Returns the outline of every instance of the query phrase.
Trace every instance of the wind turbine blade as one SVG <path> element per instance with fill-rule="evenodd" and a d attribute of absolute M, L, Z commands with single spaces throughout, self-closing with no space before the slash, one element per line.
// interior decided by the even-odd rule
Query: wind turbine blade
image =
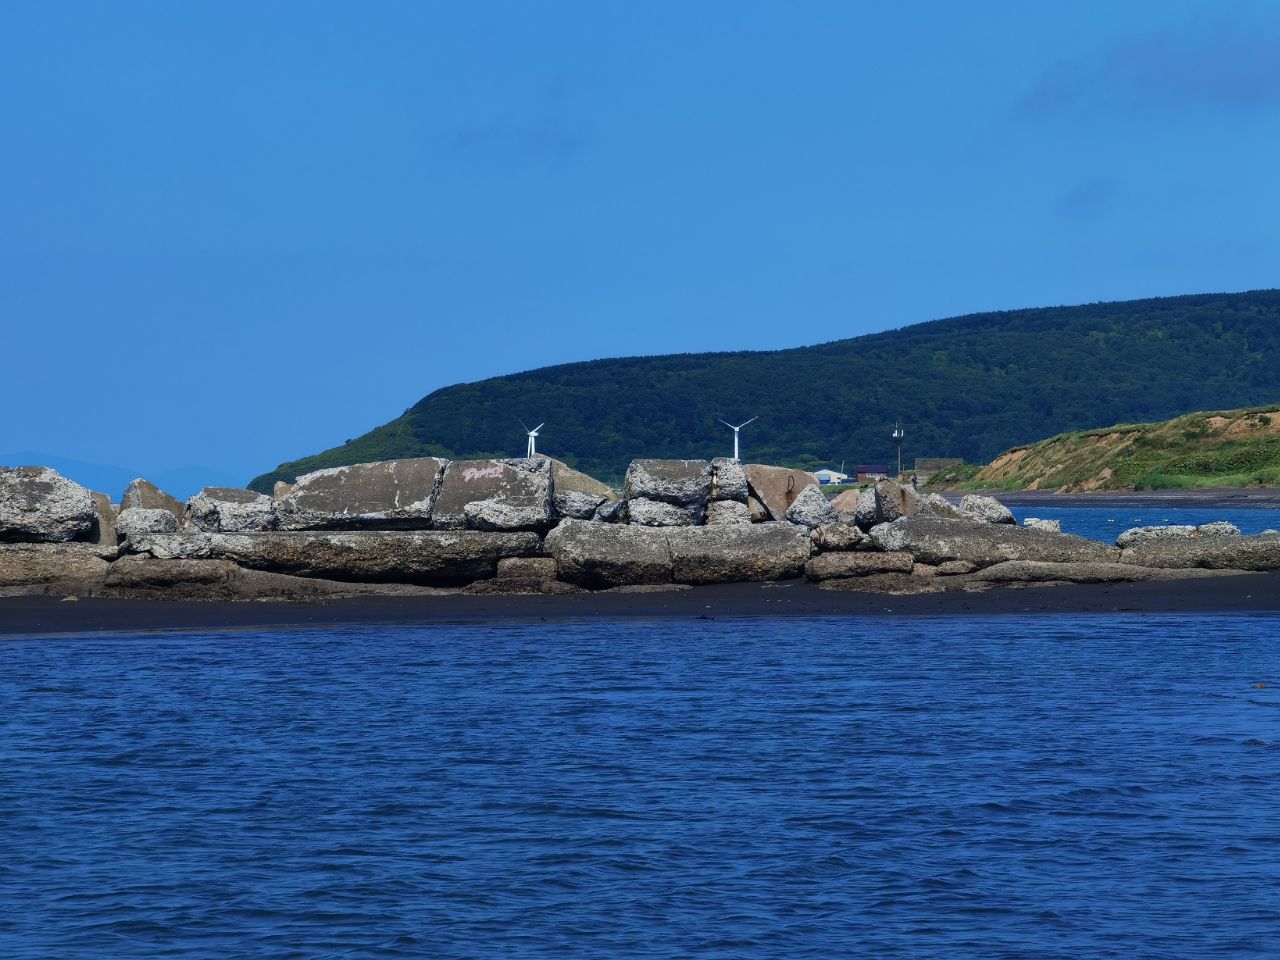
<path fill-rule="evenodd" d="M 540 423 L 537 427 L 533 428 L 532 432 L 536 434 L 545 424 L 545 421 L 544 423 Z"/>
<path fill-rule="evenodd" d="M 527 426 L 522 419 L 518 419 L 518 421 L 527 434 L 529 432 Z"/>
<path fill-rule="evenodd" d="M 717 421 L 732 429 L 737 429 L 731 424 L 721 419 Z"/>
<path fill-rule="evenodd" d="M 740 425 L 740 427 L 744 427 L 759 417 L 757 416 L 747 421 Z"/>

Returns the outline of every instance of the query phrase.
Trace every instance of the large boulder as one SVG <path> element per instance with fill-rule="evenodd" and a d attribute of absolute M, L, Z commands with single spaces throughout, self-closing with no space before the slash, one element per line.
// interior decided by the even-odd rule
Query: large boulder
<path fill-rule="evenodd" d="M 741 524 L 751 524 L 753 519 L 750 507 L 744 501 L 726 500 L 712 500 L 707 508 L 706 525 L 711 526 Z"/>
<path fill-rule="evenodd" d="M 811 540 L 815 549 L 822 552 L 855 550 L 869 539 L 855 524 L 847 522 L 838 522 L 820 525 L 811 531 Z"/>
<path fill-rule="evenodd" d="M 360 464 L 323 469 L 300 476 L 291 489 L 276 498 L 277 527 L 284 530 L 333 529 L 428 529 L 431 525 L 433 507 L 447 461 L 427 457 Z"/>
<path fill-rule="evenodd" d="M 91 539 L 98 516 L 90 491 L 46 467 L 0 467 L 0 542 L 45 542 L 54 543 Z"/>
<path fill-rule="evenodd" d="M 805 568 L 805 576 L 812 581 L 857 577 L 880 573 L 911 573 L 913 566 L 913 557 L 907 552 L 833 552 L 818 555 L 809 560 Z"/>
<path fill-rule="evenodd" d="M 599 508 L 609 502 L 617 499 L 617 494 L 608 485 L 557 460 L 546 457 L 550 462 L 554 511 L 557 518 L 592 519 Z"/>
<path fill-rule="evenodd" d="M 1123 563 L 1149 567 L 1172 568 L 1199 568 L 1229 570 L 1263 571 L 1280 569 L 1280 534 L 1244 536 L 1226 534 L 1215 536 L 1201 536 L 1144 540 L 1124 549 L 1121 558 Z"/>
<path fill-rule="evenodd" d="M 841 522 L 853 524 L 857 522 L 859 497 L 862 491 L 850 489 L 837 494 L 831 501 L 831 505 L 836 511 Z M 874 494 L 872 490 L 872 497 L 874 503 Z"/>
<path fill-rule="evenodd" d="M 296 576 L 246 568 L 227 560 L 159 560 L 146 555 L 134 555 L 111 564 L 100 586 L 92 592 L 96 595 L 110 598 L 217 601 L 316 601 L 367 596 L 420 596 L 457 592 L 424 586 L 393 583 L 361 584 Z"/>
<path fill-rule="evenodd" d="M 1204 537 L 1231 537 L 1240 536 L 1241 532 L 1235 525 L 1224 522 L 1218 522 L 1202 525 L 1169 525 L 1136 527 L 1125 530 L 1117 537 L 1116 544 L 1121 549 L 1145 544 L 1167 542 L 1177 542 Z"/>
<path fill-rule="evenodd" d="M 633 584 L 656 584 L 672 582 L 672 557 L 665 530 L 628 524 L 604 524 L 588 521 L 564 520 L 546 536 L 545 549 L 556 559 L 558 579 L 594 589 Z"/>
<path fill-rule="evenodd" d="M 827 524 L 838 522 L 838 515 L 818 486 L 808 486 L 803 489 L 787 510 L 785 518 L 790 522 L 811 529 Z"/>
<path fill-rule="evenodd" d="M 121 511 L 117 520 L 117 529 L 119 537 L 128 543 L 134 543 L 142 538 L 152 534 L 171 534 L 179 532 L 179 523 L 170 511 L 163 509 L 130 508 Z"/>
<path fill-rule="evenodd" d="M 274 529 L 276 520 L 275 503 L 270 497 L 241 488 L 212 488 L 206 487 L 187 502 L 184 525 L 197 531 L 225 533 L 265 531 Z"/>
<path fill-rule="evenodd" d="M 1061 524 L 1060 520 L 1054 519 L 1047 519 L 1028 517 L 1022 522 L 1025 527 L 1055 532 L 1061 532 Z"/>
<path fill-rule="evenodd" d="M 114 547 L 118 545 L 119 539 L 116 528 L 118 509 L 104 493 L 91 492 L 90 496 L 93 502 L 95 511 L 95 519 L 88 540 L 103 547 Z"/>
<path fill-rule="evenodd" d="M 88 594 L 101 582 L 110 565 L 103 553 L 114 553 L 94 544 L 82 543 L 2 543 L 0 547 L 0 596 L 31 594 Z"/>
<path fill-rule="evenodd" d="M 472 523 L 490 524 L 489 529 L 542 530 L 553 523 L 552 484 L 549 462 L 544 457 L 469 461 L 452 461 L 446 466 L 434 507 L 432 524 L 435 529 L 458 530 L 468 527 L 468 505 L 474 504 L 471 511 Z M 486 501 L 493 501 L 485 507 L 477 506 Z"/>
<path fill-rule="evenodd" d="M 641 500 L 670 504 L 684 509 L 695 523 L 701 523 L 711 495 L 712 483 L 712 468 L 710 462 L 702 460 L 658 460 L 642 459 L 631 462 L 627 472 L 624 487 L 624 497 L 628 502 L 628 512 L 631 513 L 630 501 Z"/>
<path fill-rule="evenodd" d="M 171 512 L 180 524 L 184 521 L 185 507 L 183 503 L 144 479 L 138 478 L 130 483 L 121 497 L 120 510 L 135 509 L 163 509 Z"/>
<path fill-rule="evenodd" d="M 892 479 L 884 478 L 876 481 L 874 486 L 875 514 L 874 524 L 892 522 L 900 517 L 913 516 L 919 512 L 920 498 L 914 487 L 900 483 Z"/>
<path fill-rule="evenodd" d="M 673 529 L 665 531 L 672 561 L 672 578 L 675 582 L 693 584 L 780 580 L 800 577 L 811 554 L 811 546 L 807 529 L 782 521 L 757 524 Z"/>
<path fill-rule="evenodd" d="M 740 462 L 731 458 L 716 458 L 711 461 L 712 467 L 712 479 L 711 500 L 716 501 L 735 501 L 746 505 L 749 495 L 749 487 L 745 469 Z"/>
<path fill-rule="evenodd" d="M 958 510 L 964 517 L 976 521 L 997 524 L 1017 524 L 1011 511 L 993 497 L 970 494 L 963 497 L 960 502 Z"/>
<path fill-rule="evenodd" d="M 535 555 L 540 551 L 540 537 L 532 532 L 439 531 L 403 531 L 387 532 L 353 531 L 336 532 L 314 531 L 235 534 L 159 534 L 144 536 L 133 544 L 135 550 L 163 559 L 222 559 L 255 569 L 342 581 L 435 584 L 458 584 L 495 577 L 498 561 L 505 557 Z"/>
<path fill-rule="evenodd" d="M 812 474 L 801 470 L 758 464 L 749 464 L 744 467 L 751 493 L 767 510 L 771 520 L 785 520 L 787 511 L 806 487 L 818 485 L 817 478 Z"/>
<path fill-rule="evenodd" d="M 704 518 L 703 508 L 676 504 L 644 498 L 634 498 L 626 501 L 626 513 L 628 522 L 632 524 L 656 527 L 681 526 L 692 526 L 701 524 Z"/>
<path fill-rule="evenodd" d="M 979 568 L 1010 560 L 1030 560 L 1056 562 L 1112 562 L 1120 559 L 1117 548 L 1070 535 L 1010 525 L 915 516 L 902 518 L 873 528 L 870 536 L 883 551 L 908 551 L 918 562 L 933 565 L 955 560 L 969 561 Z"/>
<path fill-rule="evenodd" d="M 1041 582 L 1086 583 L 1103 583 L 1163 580 L 1222 575 L 1240 571 L 1219 571 L 1195 569 L 1167 569 L 1143 567 L 1119 562 L 1086 562 L 1068 563 L 1019 560 L 999 563 L 971 574 L 969 580 L 974 581 L 1000 583 L 1037 583 Z"/>

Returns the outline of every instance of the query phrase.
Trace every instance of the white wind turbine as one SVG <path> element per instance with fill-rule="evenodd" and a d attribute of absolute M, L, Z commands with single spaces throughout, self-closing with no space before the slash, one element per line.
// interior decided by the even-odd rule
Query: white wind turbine
<path fill-rule="evenodd" d="M 741 424 L 735 426 L 722 419 L 718 420 L 733 431 L 733 460 L 739 461 L 739 430 L 744 427 L 759 417 L 757 416 Z"/>
<path fill-rule="evenodd" d="M 536 439 L 539 435 L 539 432 L 546 422 L 542 423 L 531 429 L 522 421 L 520 421 L 522 426 L 526 431 L 528 441 L 526 458 L 534 458 L 536 455 Z"/>

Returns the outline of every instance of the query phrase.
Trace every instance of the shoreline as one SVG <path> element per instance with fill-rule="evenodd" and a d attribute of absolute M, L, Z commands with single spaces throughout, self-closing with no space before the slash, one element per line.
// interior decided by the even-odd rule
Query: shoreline
<path fill-rule="evenodd" d="M 902 596 L 822 590 L 806 581 L 712 585 L 655 593 L 608 593 L 515 596 L 363 597 L 320 602 L 119 600 L 87 597 L 73 602 L 46 596 L 0 598 L 0 638 L 178 631 L 191 632 L 349 626 L 479 624 L 600 619 L 704 619 L 917 616 L 1052 615 L 1127 613 L 1280 613 L 1280 571 L 1196 580 L 997 588 L 984 592 L 953 592 Z"/>

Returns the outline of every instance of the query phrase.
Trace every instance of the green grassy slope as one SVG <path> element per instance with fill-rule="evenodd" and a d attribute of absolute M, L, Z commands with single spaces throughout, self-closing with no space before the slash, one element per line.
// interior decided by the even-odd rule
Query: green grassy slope
<path fill-rule="evenodd" d="M 1280 290 L 1233 294 L 1215 294 L 969 315 L 816 346 L 788 350 L 625 358 L 562 365 L 436 390 L 395 420 L 343 446 L 282 465 L 252 482 L 255 490 L 319 467 L 414 455 L 472 456 L 522 453 L 525 439 L 513 412 L 547 422 L 539 449 L 606 480 L 617 480 L 633 457 L 708 457 L 729 449 L 729 432 L 716 419 L 760 418 L 743 432 L 744 459 L 808 467 L 847 462 L 891 462 L 893 421 L 901 420 L 908 433 L 904 456 L 957 456 L 984 463 L 1005 449 L 1051 434 L 1111 422 L 1165 419 L 1191 410 L 1259 405 L 1280 400 Z"/>
<path fill-rule="evenodd" d="M 1077 491 L 1280 485 L 1280 405 L 1261 408 L 1193 413 L 1164 422 L 1124 425 L 1059 435 L 1029 446 L 1008 451 L 965 482 L 955 485 L 960 489 L 996 488 Z"/>

